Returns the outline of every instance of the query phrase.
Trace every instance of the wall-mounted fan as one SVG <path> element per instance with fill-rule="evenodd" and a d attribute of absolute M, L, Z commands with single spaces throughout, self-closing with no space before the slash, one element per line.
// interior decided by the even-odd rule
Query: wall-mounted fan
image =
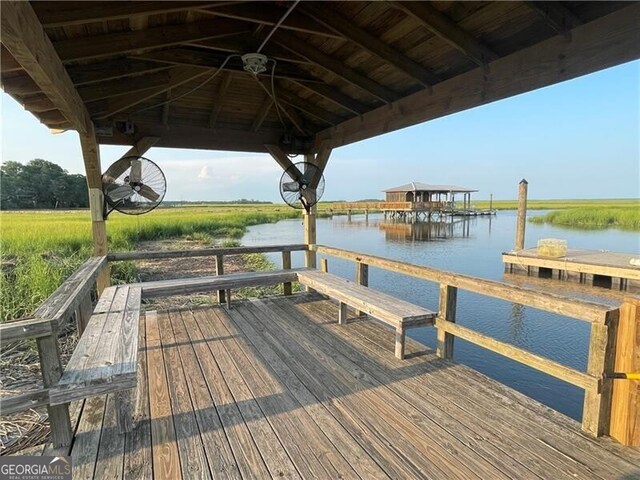
<path fill-rule="evenodd" d="M 325 181 L 321 170 L 314 164 L 307 162 L 298 162 L 287 168 L 280 179 L 280 193 L 284 201 L 293 208 L 305 209 L 308 214 L 311 208 L 319 201 L 324 192 Z"/>
<path fill-rule="evenodd" d="M 153 162 L 147 158 L 136 156 L 128 156 L 120 159 L 110 166 L 102 176 L 103 190 L 105 202 L 105 217 L 114 210 L 131 215 L 138 215 L 146 213 L 152 210 L 160 204 L 166 192 L 166 179 L 161 169 Z"/>

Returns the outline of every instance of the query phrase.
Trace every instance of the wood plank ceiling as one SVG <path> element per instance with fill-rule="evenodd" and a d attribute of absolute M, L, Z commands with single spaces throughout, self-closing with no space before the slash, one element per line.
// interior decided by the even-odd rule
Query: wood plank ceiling
<path fill-rule="evenodd" d="M 268 70 L 257 77 L 244 71 L 239 55 L 255 51 L 293 2 L 191 1 L 102 2 L 39 1 L 30 3 L 98 129 L 100 143 L 132 144 L 140 136 L 160 137 L 159 146 L 264 151 L 264 144 L 284 143 L 289 150 L 308 150 L 316 139 L 336 137 L 335 146 L 404 126 L 378 126 L 383 108 L 424 92 L 431 95 L 442 83 L 476 70 L 490 74 L 492 63 L 555 37 L 571 43 L 573 30 L 625 8 L 637 16 L 637 11 L 624 2 L 469 2 L 449 1 L 427 2 L 299 2 L 261 51 L 271 59 Z M 0 53 L 2 88 L 51 129 L 71 129 L 73 124 L 3 46 Z M 369 134 L 350 134 L 360 119 L 371 129 Z M 608 61 L 613 64 L 639 57 L 635 50 Z M 133 135 L 125 130 L 127 123 L 134 125 Z"/>

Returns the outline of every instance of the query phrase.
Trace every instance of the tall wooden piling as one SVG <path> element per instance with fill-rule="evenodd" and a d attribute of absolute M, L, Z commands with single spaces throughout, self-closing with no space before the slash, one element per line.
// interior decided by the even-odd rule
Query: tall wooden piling
<path fill-rule="evenodd" d="M 517 226 L 516 235 L 515 250 L 520 250 L 524 249 L 525 239 L 526 214 L 527 208 L 527 199 L 528 183 L 524 178 L 519 182 L 518 199 Z"/>

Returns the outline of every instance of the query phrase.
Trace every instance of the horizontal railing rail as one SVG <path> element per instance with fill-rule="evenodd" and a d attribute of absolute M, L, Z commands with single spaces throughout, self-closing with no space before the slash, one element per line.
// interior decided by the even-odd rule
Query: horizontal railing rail
<path fill-rule="evenodd" d="M 621 308 L 530 289 L 497 281 L 444 271 L 433 268 L 322 245 L 311 245 L 310 249 L 319 254 L 352 261 L 356 263 L 356 282 L 365 285 L 368 281 L 368 268 L 373 267 L 414 277 L 440 284 L 439 311 L 435 324 L 437 331 L 437 355 L 450 360 L 453 356 L 453 338 L 457 337 L 584 389 L 585 393 L 582 426 L 583 430 L 597 436 L 608 433 L 611 417 L 612 383 L 605 375 L 614 371 L 616 343 L 621 344 L 626 340 L 616 336 Z M 591 323 L 587 371 L 583 372 L 507 343 L 495 339 L 466 327 L 456 324 L 456 309 L 458 289 L 527 306 Z M 322 263 L 327 270 L 326 259 L 322 259 Z"/>
<path fill-rule="evenodd" d="M 112 262 L 139 260 L 158 259 L 181 258 L 188 258 L 224 255 L 222 256 L 256 253 L 270 253 L 300 251 L 308 250 L 306 244 L 292 244 L 290 245 L 277 245 L 238 247 L 221 247 L 181 250 L 164 250 L 144 251 L 116 252 L 108 254 L 108 260 Z"/>

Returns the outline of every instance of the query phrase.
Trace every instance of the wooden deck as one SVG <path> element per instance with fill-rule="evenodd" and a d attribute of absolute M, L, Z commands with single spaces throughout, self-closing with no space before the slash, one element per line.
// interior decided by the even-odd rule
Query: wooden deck
<path fill-rule="evenodd" d="M 559 258 L 551 258 L 538 255 L 536 247 L 515 252 L 503 253 L 502 258 L 505 265 L 505 271 L 512 273 L 525 273 L 529 275 L 542 276 L 547 275 L 567 280 L 571 280 L 583 283 L 599 283 L 606 284 L 601 280 L 607 280 L 612 288 L 627 290 L 629 286 L 640 287 L 640 266 L 633 265 L 629 262 L 635 258 L 640 258 L 640 254 L 619 253 L 613 252 L 578 249 L 568 249 L 566 256 Z"/>
<path fill-rule="evenodd" d="M 99 396 L 75 405 L 71 413 L 77 424 L 73 446 L 74 478 L 265 478 L 457 478 L 464 479 L 535 478 L 572 479 L 576 478 L 625 479 L 640 478 L 640 450 L 622 447 L 606 437 L 596 440 L 579 433 L 579 424 L 466 367 L 436 357 L 432 351 L 408 340 L 406 361 L 393 358 L 394 332 L 372 321 L 356 321 L 343 326 L 337 325 L 338 305 L 313 293 L 235 303 L 231 310 L 219 307 L 152 313 L 141 318 L 137 427 L 128 435 L 117 434 L 113 396 Z"/>

